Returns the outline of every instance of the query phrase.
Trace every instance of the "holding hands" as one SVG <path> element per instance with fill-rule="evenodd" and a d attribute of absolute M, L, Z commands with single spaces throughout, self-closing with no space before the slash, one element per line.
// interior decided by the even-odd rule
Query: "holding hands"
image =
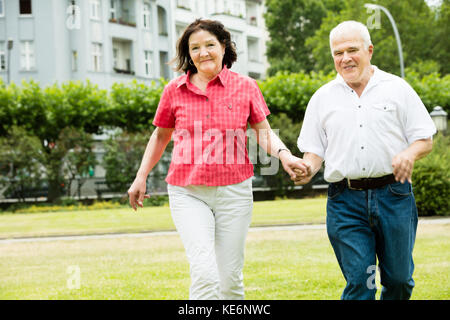
<path fill-rule="evenodd" d="M 279 155 L 282 165 L 284 169 L 290 176 L 292 181 L 294 181 L 296 185 L 308 183 L 307 182 L 303 183 L 297 183 L 309 177 L 309 181 L 312 177 L 311 172 L 311 168 L 310 164 L 302 159 L 297 157 L 293 155 L 287 150 L 282 150 Z"/>

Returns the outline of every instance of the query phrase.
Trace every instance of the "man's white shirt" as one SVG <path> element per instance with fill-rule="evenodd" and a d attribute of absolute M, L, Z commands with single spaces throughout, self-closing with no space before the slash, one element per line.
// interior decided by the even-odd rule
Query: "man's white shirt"
<path fill-rule="evenodd" d="M 427 110 L 417 94 L 408 83 L 401 78 L 383 71 L 372 65 L 375 70 L 360 98 L 354 90 L 347 85 L 342 77 L 338 74 L 335 80 L 328 83 L 315 92 L 308 104 L 302 128 L 298 140 L 298 146 L 301 152 L 312 152 L 325 160 L 325 180 L 329 182 L 336 182 L 346 178 L 355 179 L 384 176 L 393 172 L 392 163 L 393 157 L 405 149 L 416 140 L 430 138 L 436 133 L 436 128 Z"/>

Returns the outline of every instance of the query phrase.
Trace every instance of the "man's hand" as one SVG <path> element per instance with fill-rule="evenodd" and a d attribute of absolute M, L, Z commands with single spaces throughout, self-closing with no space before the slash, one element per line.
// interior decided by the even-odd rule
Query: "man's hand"
<path fill-rule="evenodd" d="M 279 156 L 282 163 L 282 165 L 284 169 L 290 176 L 293 181 L 296 177 L 298 171 L 298 174 L 307 175 L 310 170 L 309 164 L 305 163 L 302 159 L 292 155 L 289 151 L 285 150 L 284 150 L 280 152 Z"/>
<path fill-rule="evenodd" d="M 392 161 L 393 173 L 395 177 L 396 181 L 400 181 L 403 184 L 406 179 L 409 183 L 413 183 L 411 179 L 415 158 L 407 149 L 394 157 Z"/>
<path fill-rule="evenodd" d="M 312 171 L 310 170 L 305 174 L 305 173 L 297 169 L 293 170 L 296 174 L 296 176 L 293 180 L 295 185 L 304 185 L 310 182 L 313 176 Z M 310 166 L 308 167 L 310 168 Z"/>
<path fill-rule="evenodd" d="M 395 177 L 396 181 L 400 181 L 402 184 L 406 180 L 410 183 L 412 183 L 412 174 L 413 168 L 415 161 L 420 159 L 424 157 L 432 151 L 433 142 L 431 138 L 426 139 L 421 139 L 414 142 L 406 149 L 401 152 L 395 156 L 392 161 L 393 173 Z"/>
<path fill-rule="evenodd" d="M 137 209 L 137 205 L 143 208 L 143 202 L 145 198 L 150 198 L 150 195 L 145 195 L 146 189 L 146 179 L 137 177 L 136 178 L 133 183 L 130 187 L 128 191 L 129 198 L 129 202 L 134 211 L 138 210 Z"/>

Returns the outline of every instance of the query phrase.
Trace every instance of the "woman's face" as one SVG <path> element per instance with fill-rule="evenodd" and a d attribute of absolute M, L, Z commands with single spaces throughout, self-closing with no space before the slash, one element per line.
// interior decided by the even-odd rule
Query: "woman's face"
<path fill-rule="evenodd" d="M 191 34 L 188 41 L 190 58 L 200 74 L 211 77 L 217 75 L 222 69 L 222 63 L 225 52 L 225 46 L 218 41 L 215 35 L 205 30 L 202 29 Z"/>

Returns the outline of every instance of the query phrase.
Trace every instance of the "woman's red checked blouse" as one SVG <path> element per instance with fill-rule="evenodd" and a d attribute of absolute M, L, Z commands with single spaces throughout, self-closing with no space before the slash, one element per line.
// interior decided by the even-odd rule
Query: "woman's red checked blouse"
<path fill-rule="evenodd" d="M 221 72 L 212 80 L 208 83 L 205 94 L 189 81 L 189 72 L 171 81 L 164 89 L 153 123 L 156 126 L 164 128 L 175 128 L 173 135 L 174 145 L 171 163 L 166 180 L 167 183 L 180 186 L 193 185 L 219 186 L 239 183 L 253 176 L 253 166 L 249 159 L 246 147 L 247 123 L 253 124 L 263 121 L 270 113 L 259 88 L 255 80 L 228 70 L 225 65 Z"/>

